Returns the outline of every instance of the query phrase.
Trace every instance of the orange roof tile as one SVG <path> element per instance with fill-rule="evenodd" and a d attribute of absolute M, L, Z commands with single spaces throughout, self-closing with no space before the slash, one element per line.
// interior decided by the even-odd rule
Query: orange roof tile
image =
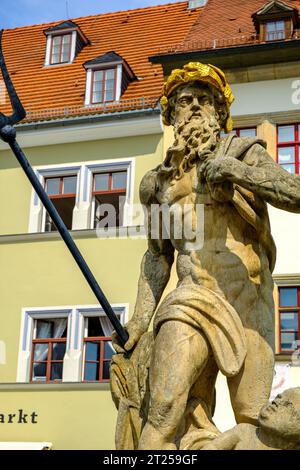
<path fill-rule="evenodd" d="M 114 51 L 125 59 L 139 79 L 129 85 L 122 98 L 119 109 L 132 109 L 153 106 L 160 95 L 163 81 L 162 66 L 149 63 L 148 57 L 154 54 L 160 46 L 168 47 L 183 40 L 199 14 L 200 9 L 191 10 L 187 8 L 188 2 L 182 2 L 113 13 L 95 15 L 73 19 L 90 41 L 90 45 L 83 48 L 71 64 L 44 67 L 46 43 L 46 38 L 43 31 L 59 23 L 50 23 L 5 30 L 3 38 L 3 49 L 9 71 L 23 105 L 27 111 L 29 120 L 34 120 L 36 116 L 58 116 L 60 112 L 54 110 L 69 108 L 69 114 L 82 114 L 96 111 L 94 109 L 86 110 L 83 105 L 85 96 L 86 74 L 83 64 L 109 51 Z M 4 105 L 0 103 L 1 111 L 5 113 L 11 112 L 9 102 L 7 97 Z"/>
<path fill-rule="evenodd" d="M 181 48 L 187 50 L 193 42 L 196 48 L 196 42 L 201 46 L 201 43 L 212 45 L 209 47 L 218 47 L 218 45 L 231 45 L 242 44 L 248 38 L 253 38 L 256 34 L 255 27 L 251 16 L 268 2 L 268 0 L 232 0 L 228 1 L 220 0 L 209 0 L 202 13 L 197 19 L 189 31 L 184 41 L 185 47 Z M 300 0 L 280 0 L 285 4 L 300 11 Z"/>

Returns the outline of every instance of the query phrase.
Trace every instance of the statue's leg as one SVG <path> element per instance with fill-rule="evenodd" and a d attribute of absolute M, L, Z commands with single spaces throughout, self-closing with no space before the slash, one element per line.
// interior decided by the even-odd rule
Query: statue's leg
<path fill-rule="evenodd" d="M 143 429 L 139 443 L 139 449 L 176 449 L 174 442 L 175 436 L 184 414 L 190 389 L 198 378 L 207 363 L 210 351 L 210 347 L 202 333 L 189 325 L 178 321 L 168 321 L 162 325 L 155 340 L 152 360 L 150 367 L 150 403 L 147 422 Z"/>
<path fill-rule="evenodd" d="M 273 345 L 274 339 L 272 315 L 269 306 L 260 301 L 255 310 L 251 312 L 251 319 L 245 328 L 247 343 L 247 354 L 243 368 L 237 376 L 228 379 L 231 401 L 237 423 L 248 423 L 257 424 L 257 418 L 262 407 L 268 401 L 270 394 L 272 385 L 274 369 L 274 358 Z"/>

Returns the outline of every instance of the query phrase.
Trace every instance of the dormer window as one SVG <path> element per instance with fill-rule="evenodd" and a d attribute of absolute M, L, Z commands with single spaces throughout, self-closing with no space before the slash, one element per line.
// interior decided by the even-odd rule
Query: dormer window
<path fill-rule="evenodd" d="M 255 27 L 261 41 L 266 42 L 292 39 L 294 30 L 298 27 L 298 10 L 283 2 L 284 1 L 274 0 L 266 3 L 256 12 L 252 16 Z"/>
<path fill-rule="evenodd" d="M 135 75 L 125 60 L 115 52 L 111 51 L 90 61 L 85 63 L 84 66 L 87 72 L 85 105 L 92 105 L 101 104 L 119 101 L 122 95 L 125 91 L 129 83 L 135 79 Z"/>
<path fill-rule="evenodd" d="M 70 34 L 66 34 L 62 35 L 52 36 L 50 64 L 54 64 L 70 62 L 71 57 L 72 35 Z"/>
<path fill-rule="evenodd" d="M 266 41 L 270 41 L 279 40 L 285 39 L 285 23 L 282 19 L 278 21 L 271 21 L 266 23 Z"/>
<path fill-rule="evenodd" d="M 47 38 L 45 66 L 72 63 L 75 58 L 82 48 L 90 42 L 88 40 L 79 27 L 79 26 L 71 21 L 66 21 L 44 31 Z"/>
<path fill-rule="evenodd" d="M 117 71 L 117 67 L 100 70 L 92 70 L 92 89 L 91 104 L 102 103 L 107 102 L 111 102 L 116 100 L 116 91 Z"/>

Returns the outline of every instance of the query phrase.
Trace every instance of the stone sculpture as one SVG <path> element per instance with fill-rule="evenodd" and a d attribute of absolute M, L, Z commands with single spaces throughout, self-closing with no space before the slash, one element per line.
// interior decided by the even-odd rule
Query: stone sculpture
<path fill-rule="evenodd" d="M 300 450 L 300 388 L 295 388 L 284 391 L 281 396 L 279 394 L 273 402 L 264 406 L 261 411 L 258 420 L 258 427 L 251 424 L 239 424 L 232 429 L 222 434 L 218 437 L 202 448 L 202 450 Z"/>
<path fill-rule="evenodd" d="M 222 139 L 219 132 L 232 130 L 230 106 L 234 98 L 223 72 L 214 66 L 191 62 L 181 70 L 174 70 L 164 86 L 164 95 L 161 101 L 163 118 L 166 125 L 173 125 L 175 139 L 162 164 L 147 173 L 141 182 L 140 197 L 148 212 L 148 249 L 142 261 L 137 300 L 133 317 L 126 326 L 130 337 L 123 351 L 115 334 L 113 342 L 118 353 L 114 356 L 111 369 L 111 385 L 113 398 L 119 410 L 116 439 L 117 449 L 199 449 L 220 434 L 212 421 L 215 401 L 215 382 L 219 370 L 227 377 L 231 401 L 237 423 L 257 424 L 260 411 L 269 399 L 273 375 L 274 356 L 273 349 L 273 283 L 271 274 L 275 263 L 276 250 L 270 231 L 267 203 L 291 212 L 300 212 L 300 178 L 290 174 L 276 164 L 267 152 L 265 142 L 257 138 L 238 138 L 233 133 Z M 168 236 L 152 238 L 153 216 L 152 207 L 163 206 L 174 207 L 188 208 L 195 234 L 200 223 L 196 208 L 202 208 L 203 241 L 199 244 L 195 237 L 174 237 L 177 222 L 170 216 L 171 223 L 167 230 Z M 159 303 L 170 276 L 176 251 L 178 286 Z M 154 315 L 153 332 L 147 332 Z"/>

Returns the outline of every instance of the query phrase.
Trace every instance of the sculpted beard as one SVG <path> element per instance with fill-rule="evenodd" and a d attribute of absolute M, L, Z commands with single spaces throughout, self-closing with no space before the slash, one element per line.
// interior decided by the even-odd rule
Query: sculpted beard
<path fill-rule="evenodd" d="M 197 161 L 203 161 L 209 157 L 215 149 L 219 138 L 220 126 L 216 112 L 209 115 L 202 111 L 195 115 L 192 111 L 187 115 L 184 120 L 174 126 L 174 130 L 175 140 L 173 145 L 168 149 L 167 154 L 160 171 L 163 173 L 173 173 L 176 179 L 181 179 L 184 173 L 193 167 Z"/>

